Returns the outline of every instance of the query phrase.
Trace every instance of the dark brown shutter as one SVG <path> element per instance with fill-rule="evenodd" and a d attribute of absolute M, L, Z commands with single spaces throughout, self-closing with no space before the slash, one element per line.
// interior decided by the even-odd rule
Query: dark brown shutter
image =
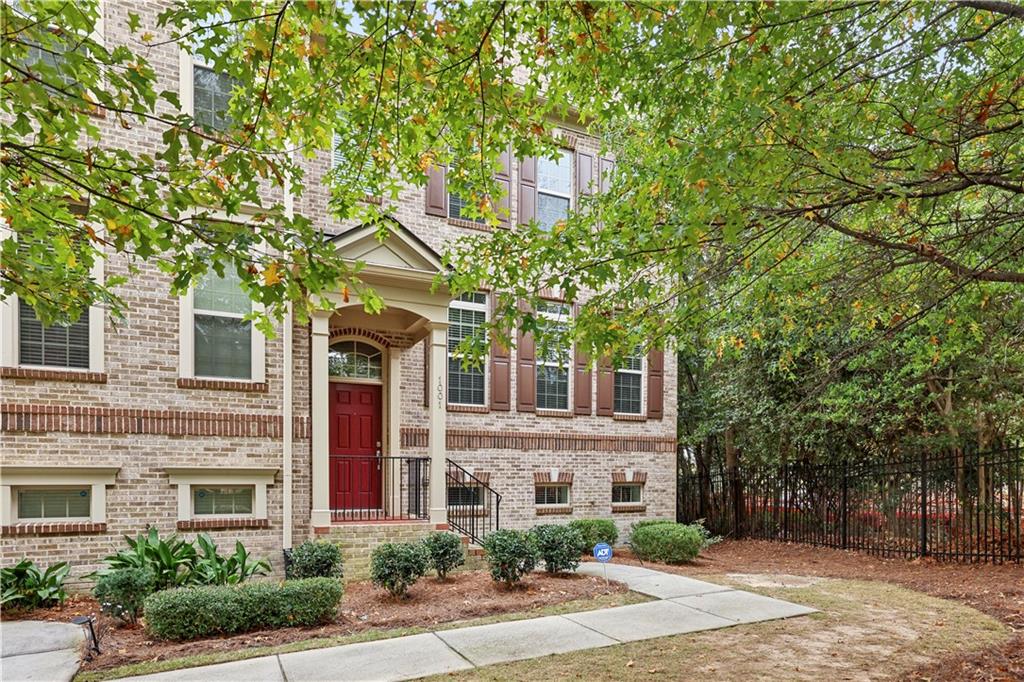
<path fill-rule="evenodd" d="M 574 400 L 574 413 L 578 415 L 592 415 L 592 373 L 589 366 L 589 357 L 577 349 L 575 353 Z"/>
<path fill-rule="evenodd" d="M 423 373 L 423 407 L 430 407 L 430 387 L 429 383 L 430 367 L 431 341 L 429 333 L 424 342 Z"/>
<path fill-rule="evenodd" d="M 664 394 L 664 350 L 651 350 L 648 355 L 647 390 L 648 403 L 647 408 L 647 418 L 652 419 L 659 419 L 663 418 Z"/>
<path fill-rule="evenodd" d="M 614 369 L 609 358 L 603 358 L 598 362 L 596 383 L 597 387 L 597 403 L 596 414 L 599 416 L 612 416 L 614 412 Z"/>
<path fill-rule="evenodd" d="M 492 338 L 490 363 L 491 367 L 490 378 L 490 409 L 494 411 L 506 411 L 510 410 L 511 395 L 510 397 L 511 363 L 510 351 L 501 344 L 497 338 Z M 491 302 L 492 321 L 495 307 L 495 297 L 492 293 Z"/>
<path fill-rule="evenodd" d="M 531 333 L 523 333 L 520 327 L 517 339 L 517 412 L 534 412 L 536 408 L 536 375 L 535 342 Z"/>
<path fill-rule="evenodd" d="M 520 160 L 518 202 L 518 224 L 527 225 L 536 218 L 537 188 L 537 165 L 535 156 Z"/>
<path fill-rule="evenodd" d="M 577 195 L 593 195 L 595 190 L 594 183 L 594 155 L 583 152 L 577 152 Z"/>
<path fill-rule="evenodd" d="M 500 156 L 500 170 L 495 175 L 495 180 L 499 188 L 500 195 L 495 204 L 495 210 L 497 214 L 500 226 L 505 227 L 510 227 L 511 223 L 510 204 L 511 182 L 511 153 L 509 148 L 507 148 Z"/>
<path fill-rule="evenodd" d="M 445 167 L 437 165 L 433 165 L 428 171 L 428 180 L 426 190 L 426 198 L 425 213 L 428 215 L 446 217 L 447 213 L 447 196 L 445 176 Z"/>

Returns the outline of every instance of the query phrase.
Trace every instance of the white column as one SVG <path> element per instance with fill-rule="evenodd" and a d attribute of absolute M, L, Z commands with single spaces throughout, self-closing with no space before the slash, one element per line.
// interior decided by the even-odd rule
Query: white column
<path fill-rule="evenodd" d="M 446 483 L 446 431 L 447 329 L 448 323 L 431 322 L 427 325 L 430 331 L 426 341 L 430 346 L 429 377 L 429 422 L 428 453 L 430 460 L 430 521 L 435 524 L 447 524 Z"/>
<path fill-rule="evenodd" d="M 396 458 L 401 456 L 400 439 L 401 409 L 401 368 L 402 350 L 396 347 L 388 348 L 387 388 L 386 392 L 387 408 L 386 456 Z M 402 492 L 402 462 L 397 459 L 391 459 L 388 468 L 388 487 L 389 500 L 388 513 L 395 514 L 401 511 Z"/>
<path fill-rule="evenodd" d="M 311 527 L 328 527 L 331 522 L 329 491 L 329 374 L 328 370 L 329 326 L 332 311 L 314 311 L 312 315 L 312 336 L 310 366 L 311 401 L 312 495 Z"/>

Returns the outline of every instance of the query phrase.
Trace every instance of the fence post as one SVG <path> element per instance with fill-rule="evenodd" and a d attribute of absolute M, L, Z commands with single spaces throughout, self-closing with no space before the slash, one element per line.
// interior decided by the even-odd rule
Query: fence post
<path fill-rule="evenodd" d="M 783 483 L 784 487 L 783 492 L 783 537 L 784 541 L 788 541 L 789 520 L 789 463 L 783 463 Z"/>
<path fill-rule="evenodd" d="M 920 460 L 920 556 L 925 557 L 928 552 L 927 504 L 927 457 L 926 450 L 922 448 Z"/>
<path fill-rule="evenodd" d="M 842 484 L 841 507 L 841 545 L 844 550 L 848 548 L 848 484 L 849 462 L 845 458 L 843 463 Z"/>

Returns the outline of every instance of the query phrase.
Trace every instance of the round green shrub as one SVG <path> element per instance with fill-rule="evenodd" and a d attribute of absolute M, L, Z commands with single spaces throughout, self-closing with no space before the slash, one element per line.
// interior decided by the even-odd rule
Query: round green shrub
<path fill-rule="evenodd" d="M 343 576 L 343 559 L 340 547 L 332 543 L 324 541 L 307 541 L 293 548 L 287 578 L 292 579 L 299 579 L 317 577 L 339 578 Z"/>
<path fill-rule="evenodd" d="M 549 524 L 535 526 L 531 531 L 535 539 L 540 557 L 545 562 L 545 570 L 549 573 L 555 573 L 573 571 L 579 566 L 581 556 L 586 550 L 586 545 L 583 537 L 578 529 L 567 525 Z"/>
<path fill-rule="evenodd" d="M 451 571 L 465 563 L 462 539 L 457 535 L 451 532 L 439 531 L 431 533 L 424 538 L 422 542 L 428 557 L 428 566 L 437 572 L 438 579 L 444 580 Z"/>
<path fill-rule="evenodd" d="M 428 555 L 422 544 L 406 543 L 383 543 L 374 549 L 371 556 L 370 576 L 373 583 L 388 590 L 391 595 L 397 597 L 405 596 L 409 587 L 428 571 Z"/>
<path fill-rule="evenodd" d="M 321 577 L 287 581 L 280 583 L 267 581 L 247 582 L 236 586 L 223 585 L 188 587 L 156 592 L 145 599 L 144 608 L 146 628 L 154 636 L 161 639 L 184 640 L 238 633 L 258 629 L 294 626 L 310 626 L 330 622 L 335 618 L 343 590 L 341 580 Z"/>
<path fill-rule="evenodd" d="M 607 519 L 574 519 L 568 525 L 578 530 L 583 537 L 585 545 L 584 552 L 590 552 L 596 544 L 603 542 L 614 546 L 618 539 L 618 529 L 614 521 Z"/>
<path fill-rule="evenodd" d="M 631 527 L 631 533 L 641 528 L 653 525 L 668 524 L 674 524 L 675 521 L 668 519 L 643 519 L 633 523 Z"/>
<path fill-rule="evenodd" d="M 99 575 L 93 591 L 103 613 L 113 616 L 125 622 L 134 624 L 142 613 L 144 600 L 156 590 L 156 581 L 152 571 L 147 568 L 126 568 Z"/>
<path fill-rule="evenodd" d="M 535 568 L 539 555 L 535 537 L 528 532 L 509 529 L 494 531 L 485 537 L 482 544 L 492 577 L 495 581 L 504 582 L 510 587 L 514 585 Z"/>
<path fill-rule="evenodd" d="M 699 527 L 673 523 L 645 525 L 634 531 L 631 538 L 631 547 L 639 559 L 671 564 L 686 562 L 695 559 L 704 545 L 704 536 Z"/>

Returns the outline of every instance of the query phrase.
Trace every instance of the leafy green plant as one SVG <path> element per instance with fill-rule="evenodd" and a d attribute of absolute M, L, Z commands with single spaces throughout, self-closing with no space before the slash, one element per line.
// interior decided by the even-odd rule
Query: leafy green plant
<path fill-rule="evenodd" d="M 70 565 L 66 562 L 61 562 L 51 565 L 44 572 L 30 560 L 24 559 L 12 567 L 0 569 L 0 603 L 9 607 L 29 609 L 63 603 L 67 596 L 64 583 L 70 571 Z"/>
<path fill-rule="evenodd" d="M 630 543 L 634 552 L 639 559 L 672 564 L 690 561 L 696 558 L 704 544 L 703 526 L 672 523 L 645 525 L 633 532 Z"/>
<path fill-rule="evenodd" d="M 340 547 L 332 543 L 321 541 L 307 541 L 294 548 L 292 552 L 290 565 L 288 566 L 287 575 L 288 579 L 298 579 L 314 577 L 332 577 L 339 578 L 343 576 L 343 559 Z"/>
<path fill-rule="evenodd" d="M 439 580 L 444 580 L 450 572 L 465 563 L 463 544 L 459 536 L 451 532 L 439 531 L 428 534 L 422 541 L 424 549 L 427 553 L 429 567 L 436 571 Z"/>
<path fill-rule="evenodd" d="M 482 544 L 492 577 L 496 581 L 504 582 L 509 588 L 513 586 L 534 569 L 539 558 L 537 545 L 533 535 L 525 531 L 504 529 L 493 532 L 485 537 Z"/>
<path fill-rule="evenodd" d="M 195 541 L 199 544 L 201 553 L 197 557 L 186 580 L 190 584 L 213 585 L 238 584 L 258 575 L 267 575 L 270 571 L 270 564 L 264 560 L 254 560 L 240 541 L 236 541 L 234 554 L 227 556 L 218 555 L 216 543 L 206 534 L 200 534 Z"/>
<path fill-rule="evenodd" d="M 668 519 L 645 519 L 634 522 L 631 526 L 631 533 L 641 528 L 654 525 L 675 523 L 675 521 Z"/>
<path fill-rule="evenodd" d="M 93 592 L 100 605 L 101 611 L 133 625 L 141 614 L 144 601 L 155 590 L 155 582 L 152 572 L 147 568 L 129 568 L 120 569 L 98 576 Z"/>
<path fill-rule="evenodd" d="M 566 572 L 574 570 L 579 566 L 581 554 L 586 551 L 586 545 L 583 537 L 578 529 L 568 525 L 546 524 L 535 526 L 531 531 L 536 543 L 540 558 L 544 561 L 546 571 L 550 573 Z"/>
<path fill-rule="evenodd" d="M 614 546 L 618 539 L 618 529 L 614 521 L 607 519 L 574 519 L 568 525 L 578 530 L 583 537 L 585 545 L 584 553 L 591 551 L 596 544 L 603 542 Z"/>
<path fill-rule="evenodd" d="M 383 543 L 374 549 L 371 556 L 370 575 L 373 583 L 388 590 L 391 595 L 397 597 L 404 597 L 407 593 L 408 588 L 428 571 L 428 555 L 423 546 L 417 543 Z"/>
<path fill-rule="evenodd" d="M 185 587 L 157 592 L 149 596 L 144 603 L 146 628 L 152 635 L 161 639 L 184 640 L 251 631 L 256 629 L 320 625 L 334 620 L 343 591 L 341 580 L 321 577 L 280 582 L 257 581 L 234 585 L 216 585 Z"/>
<path fill-rule="evenodd" d="M 146 533 L 133 538 L 123 536 L 129 547 L 102 559 L 110 571 L 126 568 L 135 568 L 148 569 L 153 573 L 155 589 L 160 590 L 188 583 L 197 556 L 194 546 L 188 541 L 173 534 L 162 539 L 156 527 L 150 527 Z"/>

